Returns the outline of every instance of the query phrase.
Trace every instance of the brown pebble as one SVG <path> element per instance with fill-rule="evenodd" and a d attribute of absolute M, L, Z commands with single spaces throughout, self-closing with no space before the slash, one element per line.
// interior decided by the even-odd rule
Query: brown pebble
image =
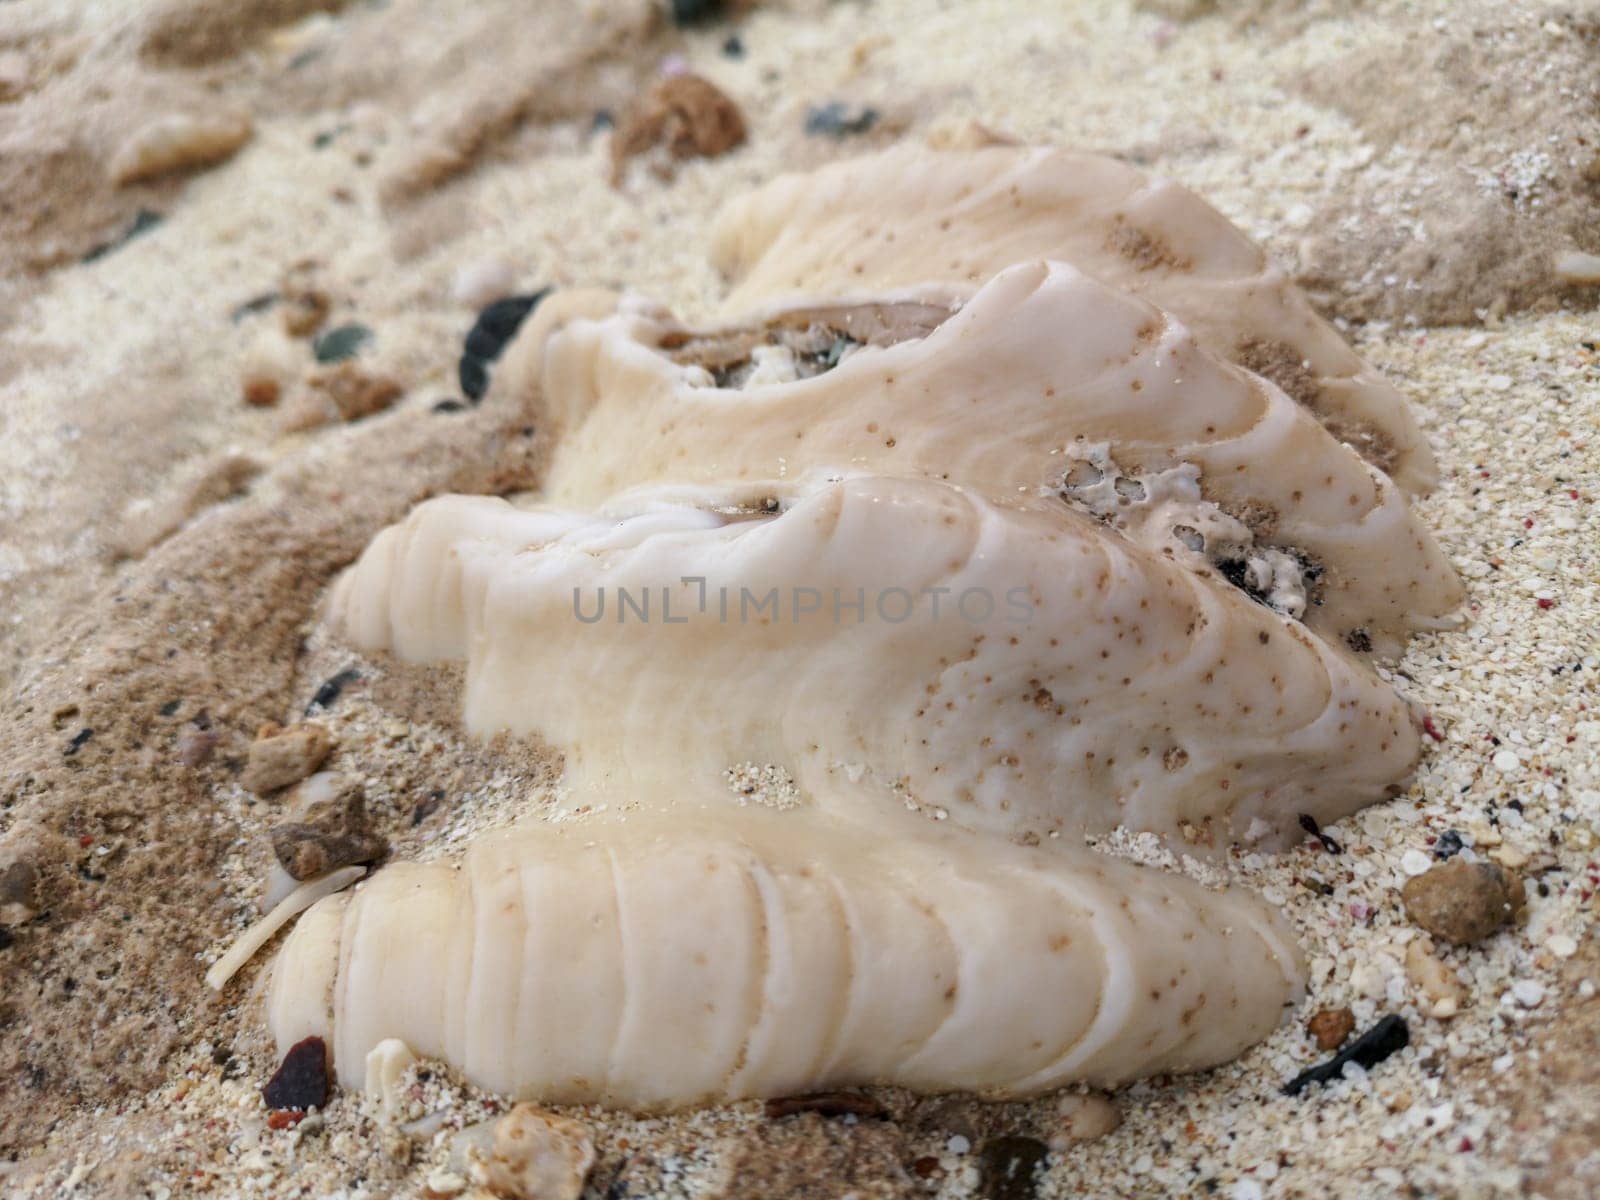
<path fill-rule="evenodd" d="M 247 764 L 240 781 L 246 789 L 259 795 L 264 795 L 299 782 L 316 771 L 328 756 L 334 745 L 332 737 L 322 726 L 308 722 L 280 731 L 275 726 L 263 730 L 249 748 Z"/>
<path fill-rule="evenodd" d="M 578 1200 L 596 1157 L 591 1131 L 585 1124 L 520 1102 L 493 1124 L 493 1146 L 486 1162 L 469 1166 L 469 1176 L 481 1179 L 490 1194 L 508 1200 Z"/>
<path fill-rule="evenodd" d="M 661 79 L 626 113 L 612 140 L 613 182 L 619 182 L 626 161 L 663 143 L 674 161 L 695 157 L 714 157 L 744 142 L 746 135 L 745 121 L 734 101 L 708 81 L 694 74 L 681 74 Z"/>
<path fill-rule="evenodd" d="M 1526 904 L 1521 876 L 1500 864 L 1487 862 L 1470 863 L 1457 856 L 1407 881 L 1402 891 L 1402 900 L 1410 919 L 1435 937 L 1455 945 L 1470 945 L 1489 937 L 1515 918 Z"/>
<path fill-rule="evenodd" d="M 0 928 L 24 924 L 38 914 L 38 874 L 34 866 L 25 860 L 17 859 L 0 868 Z"/>
<path fill-rule="evenodd" d="M 209 760 L 220 741 L 220 735 L 213 730 L 191 728 L 180 734 L 177 743 L 178 758 L 183 765 L 191 768 L 201 766 Z"/>
<path fill-rule="evenodd" d="M 280 301 L 284 329 L 290 336 L 305 337 L 315 333 L 325 322 L 331 307 L 330 301 L 326 294 L 317 289 L 297 284 L 285 285 Z"/>
<path fill-rule="evenodd" d="M 255 377 L 244 380 L 243 396 L 246 403 L 253 407 L 272 407 L 278 403 L 281 393 L 281 387 L 277 380 L 265 377 Z"/>
<path fill-rule="evenodd" d="M 387 842 L 368 828 L 364 806 L 364 795 L 359 783 L 347 783 L 336 796 L 312 803 L 300 819 L 271 827 L 269 835 L 275 858 L 295 880 L 312 879 L 338 867 L 371 862 L 383 856 L 388 848 Z"/>
<path fill-rule="evenodd" d="M 369 372 L 350 360 L 316 373 L 309 380 L 310 387 L 330 400 L 343 420 L 352 421 L 380 412 L 392 405 L 405 392 L 400 384 L 388 376 Z"/>
<path fill-rule="evenodd" d="M 1355 1028 L 1353 1012 L 1347 1007 L 1335 1009 L 1327 1009 L 1317 1012 L 1307 1023 L 1307 1033 L 1314 1039 L 1319 1051 L 1333 1051 L 1341 1047 Z"/>

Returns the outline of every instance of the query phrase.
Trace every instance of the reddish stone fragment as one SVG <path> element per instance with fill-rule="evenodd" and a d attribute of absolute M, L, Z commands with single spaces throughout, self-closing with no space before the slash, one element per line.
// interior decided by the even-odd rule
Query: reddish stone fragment
<path fill-rule="evenodd" d="M 263 1089 L 263 1099 L 269 1108 L 277 1110 L 321 1108 L 326 1105 L 330 1091 L 327 1051 L 324 1041 L 317 1037 L 309 1037 L 290 1047 L 277 1071 Z"/>

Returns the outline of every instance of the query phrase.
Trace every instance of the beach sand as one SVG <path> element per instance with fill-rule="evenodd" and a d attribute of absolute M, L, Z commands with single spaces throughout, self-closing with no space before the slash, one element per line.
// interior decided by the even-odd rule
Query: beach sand
<path fill-rule="evenodd" d="M 1600 956 L 1592 934 L 1600 867 L 1600 316 L 1566 253 L 1600 253 L 1600 8 L 1542 3 L 1003 3 L 920 0 L 762 5 L 682 30 L 647 0 L 535 6 L 500 1 L 61 3 L 0 5 L 0 864 L 27 864 L 32 918 L 0 930 L 0 1191 L 21 1196 L 413 1196 L 449 1193 L 449 1135 L 505 1106 L 425 1066 L 400 1129 L 354 1093 L 291 1128 L 271 1128 L 259 1090 L 276 1066 L 254 996 L 267 951 L 215 998 L 202 973 L 257 914 L 282 803 L 238 783 L 258 726 L 297 719 L 330 677 L 357 673 L 318 713 L 395 858 L 449 856 L 475 833 L 550 804 L 560 765 L 536 745 L 472 742 L 457 727 L 455 673 L 362 659 L 318 628 L 322 591 L 376 531 L 426 495 L 537 487 L 544 435 L 493 389 L 482 406 L 449 407 L 476 280 L 512 287 L 629 286 L 694 318 L 721 292 L 706 257 L 708 223 L 724 199 L 783 171 L 969 128 L 1108 153 L 1189 184 L 1270 249 L 1414 403 L 1441 459 L 1442 485 L 1420 504 L 1471 592 L 1464 628 L 1419 638 L 1392 673 L 1438 733 L 1406 794 L 1327 831 L 1341 847 L 1186 865 L 1134 837 L 1106 848 L 1253 887 L 1297 925 L 1311 965 L 1310 997 L 1273 1037 L 1223 1069 L 1124 1089 L 1115 1131 L 1052 1150 L 1034 1193 L 1052 1196 L 1590 1196 L 1600 1188 Z M 767 1118 L 760 1103 L 650 1120 L 578 1109 L 600 1151 L 588 1196 L 997 1196 L 998 1138 L 1062 1135 L 1060 1101 L 997 1105 L 881 1092 L 890 1119 Z M 1438 951 L 1466 998 L 1458 1015 L 1438 1018 L 1405 964 L 1419 933 L 1399 903 L 1400 886 L 1448 832 L 1527 878 L 1527 918 L 1479 946 Z M 612 176 L 609 123 L 662 71 L 685 67 L 718 84 L 743 111 L 748 141 L 721 156 Z M 1412 1045 L 1364 1074 L 1288 1098 L 1282 1083 L 1323 1057 L 1303 1028 L 1311 1013 L 1347 1006 L 1360 1032 L 1391 1011 L 1406 1017 Z M 326 301 L 326 330 L 357 323 L 370 331 L 354 368 L 399 399 L 348 423 L 329 411 L 310 340 L 283 327 L 310 292 Z M 807 135 L 807 110 L 832 102 L 877 114 L 862 133 Z M 136 179 L 180 131 L 177 170 Z"/>

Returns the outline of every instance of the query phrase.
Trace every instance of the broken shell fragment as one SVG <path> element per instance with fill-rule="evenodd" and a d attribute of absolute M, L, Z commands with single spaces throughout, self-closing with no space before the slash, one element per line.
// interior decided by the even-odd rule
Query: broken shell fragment
<path fill-rule="evenodd" d="M 521 405 L 550 447 L 541 496 L 435 498 L 377 536 L 328 597 L 328 623 L 362 651 L 465 664 L 464 721 L 470 732 L 542 738 L 565 759 L 560 816 L 481 836 L 457 863 L 395 864 L 308 911 L 280 952 L 267 993 L 268 1021 L 281 1046 L 322 1036 L 349 1087 L 390 1039 L 446 1062 L 480 1086 L 526 1098 L 651 1110 L 880 1084 L 1006 1097 L 1218 1064 L 1270 1032 L 1303 988 L 1293 939 L 1256 899 L 1094 853 L 1077 842 L 1119 828 L 1154 832 L 1188 854 L 1285 845 L 1384 796 L 1414 768 L 1422 734 L 1409 704 L 1363 656 L 1396 653 L 1413 630 L 1447 628 L 1462 595 L 1453 570 L 1405 499 L 1432 480 L 1432 459 L 1399 394 L 1363 365 L 1256 247 L 1193 194 L 1094 157 L 996 146 L 944 154 L 898 151 L 779 181 L 727 209 L 718 256 L 740 283 L 717 322 L 693 329 L 639 296 L 557 291 L 521 324 L 495 368 L 494 402 Z M 1405 1043 L 1393 1020 L 1344 1052 L 1369 1064 Z M 1044 1148 L 1033 1142 L 995 1157 L 1013 1182 Z"/>

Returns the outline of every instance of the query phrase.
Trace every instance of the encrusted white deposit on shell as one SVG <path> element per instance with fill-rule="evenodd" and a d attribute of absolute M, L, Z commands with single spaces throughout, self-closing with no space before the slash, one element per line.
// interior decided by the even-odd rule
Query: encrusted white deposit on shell
<path fill-rule="evenodd" d="M 1132 829 L 1203 847 L 1282 844 L 1377 799 L 1410 772 L 1420 748 L 1409 705 L 1363 658 L 1448 622 L 1460 595 L 1455 575 L 1392 481 L 1351 445 L 1425 483 L 1432 466 L 1398 395 L 1369 373 L 1245 239 L 1192 195 L 1097 158 L 1008 150 L 887 156 L 776 184 L 723 219 L 722 257 L 747 273 L 733 312 L 712 328 L 690 329 L 644 301 L 589 291 L 555 295 L 532 316 L 500 362 L 491 403 L 522 403 L 553 444 L 542 494 L 512 499 L 442 496 L 378 536 L 331 594 L 328 619 L 362 650 L 466 663 L 466 728 L 539 737 L 565 755 L 565 819 L 484 836 L 457 865 L 398 864 L 306 913 L 274 965 L 268 1017 L 279 1044 L 322 1035 L 349 1086 L 386 1038 L 450 1062 L 480 1084 L 523 1097 L 651 1109 L 864 1083 L 1012 1095 L 1220 1063 L 1270 1031 L 1300 991 L 1297 952 L 1263 904 L 1082 848 L 1083 836 Z M 1321 399 L 1309 405 L 1235 364 L 1269 342 L 1302 355 Z"/>

